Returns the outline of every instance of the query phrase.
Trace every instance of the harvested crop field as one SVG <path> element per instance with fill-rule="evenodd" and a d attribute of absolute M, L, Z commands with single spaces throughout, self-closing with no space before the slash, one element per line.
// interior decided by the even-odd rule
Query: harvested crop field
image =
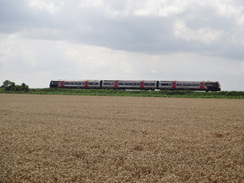
<path fill-rule="evenodd" d="M 77 96 L 33 95 L 0 94 L 0 182 L 115 182 L 242 182 L 244 177 L 244 100 L 224 99 L 198 99 L 119 97 L 97 97 Z"/>

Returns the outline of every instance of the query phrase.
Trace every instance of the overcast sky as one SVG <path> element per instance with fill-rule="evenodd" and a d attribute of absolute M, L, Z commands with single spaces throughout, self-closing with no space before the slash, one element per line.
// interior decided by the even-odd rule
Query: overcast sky
<path fill-rule="evenodd" d="M 0 0 L 0 84 L 7 79 L 13 81 L 17 84 L 26 83 L 32 88 L 39 88 L 48 87 L 50 80 L 63 79 L 132 79 L 155 80 L 193 80 L 200 81 L 204 80 L 219 81 L 222 86 L 222 90 L 229 90 L 244 91 L 244 0 L 238 0 L 104 0 Z"/>

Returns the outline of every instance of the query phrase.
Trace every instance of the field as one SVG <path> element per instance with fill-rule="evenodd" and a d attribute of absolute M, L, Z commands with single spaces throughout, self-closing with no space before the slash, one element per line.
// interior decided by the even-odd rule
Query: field
<path fill-rule="evenodd" d="M 0 94 L 0 182 L 111 182 L 149 182 L 242 182 L 244 178 L 244 99 L 206 99 L 127 97 L 44 95 L 10 94 Z"/>

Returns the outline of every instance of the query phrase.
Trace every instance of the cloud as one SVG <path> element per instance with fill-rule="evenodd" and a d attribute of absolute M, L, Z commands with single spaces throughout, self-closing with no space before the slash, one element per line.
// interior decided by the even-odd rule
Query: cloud
<path fill-rule="evenodd" d="M 187 41 L 197 41 L 201 43 L 208 44 L 210 44 L 215 41 L 221 36 L 221 32 L 207 27 L 194 30 L 189 28 L 184 22 L 180 21 L 176 22 L 175 21 L 174 30 L 174 35 L 175 37 L 183 39 Z"/>
<path fill-rule="evenodd" d="M 104 46 L 113 49 L 132 51 L 141 51 L 151 53 L 159 53 L 180 51 L 207 52 L 221 56 L 229 56 L 234 46 L 243 48 L 244 39 L 240 38 L 243 33 L 243 3 L 239 1 L 201 1 L 188 1 L 170 0 L 161 1 L 157 0 L 147 1 L 119 1 L 103 0 L 89 1 L 85 0 L 81 1 L 76 0 L 68 1 L 51 1 L 37 0 L 22 1 L 21 6 L 17 6 L 9 1 L 3 0 L 1 8 L 15 10 L 9 16 L 5 10 L 4 17 L 4 21 L 0 24 L 4 32 L 20 32 L 23 37 L 38 39 L 53 39 L 67 41 L 67 40 L 83 44 L 88 44 L 96 46 Z M 243 52 L 238 52 L 238 58 L 244 58 Z M 18 24 L 19 21 L 23 23 Z"/>
<path fill-rule="evenodd" d="M 42 10 L 47 11 L 47 12 L 52 14 L 57 12 L 58 10 L 59 12 L 64 5 L 64 2 L 57 3 L 58 2 L 58 0 L 55 4 L 55 2 L 53 2 L 42 0 L 29 0 L 28 3 L 28 5 L 32 8 L 36 8 Z"/>

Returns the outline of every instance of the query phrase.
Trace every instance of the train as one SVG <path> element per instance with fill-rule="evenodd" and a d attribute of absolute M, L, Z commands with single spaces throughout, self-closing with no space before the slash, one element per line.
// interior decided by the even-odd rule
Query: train
<path fill-rule="evenodd" d="M 221 91 L 221 87 L 219 82 L 217 81 L 178 81 L 148 80 L 51 80 L 50 83 L 50 88 L 64 88 L 85 89 L 110 89 L 131 90 L 185 90 L 206 91 Z"/>

